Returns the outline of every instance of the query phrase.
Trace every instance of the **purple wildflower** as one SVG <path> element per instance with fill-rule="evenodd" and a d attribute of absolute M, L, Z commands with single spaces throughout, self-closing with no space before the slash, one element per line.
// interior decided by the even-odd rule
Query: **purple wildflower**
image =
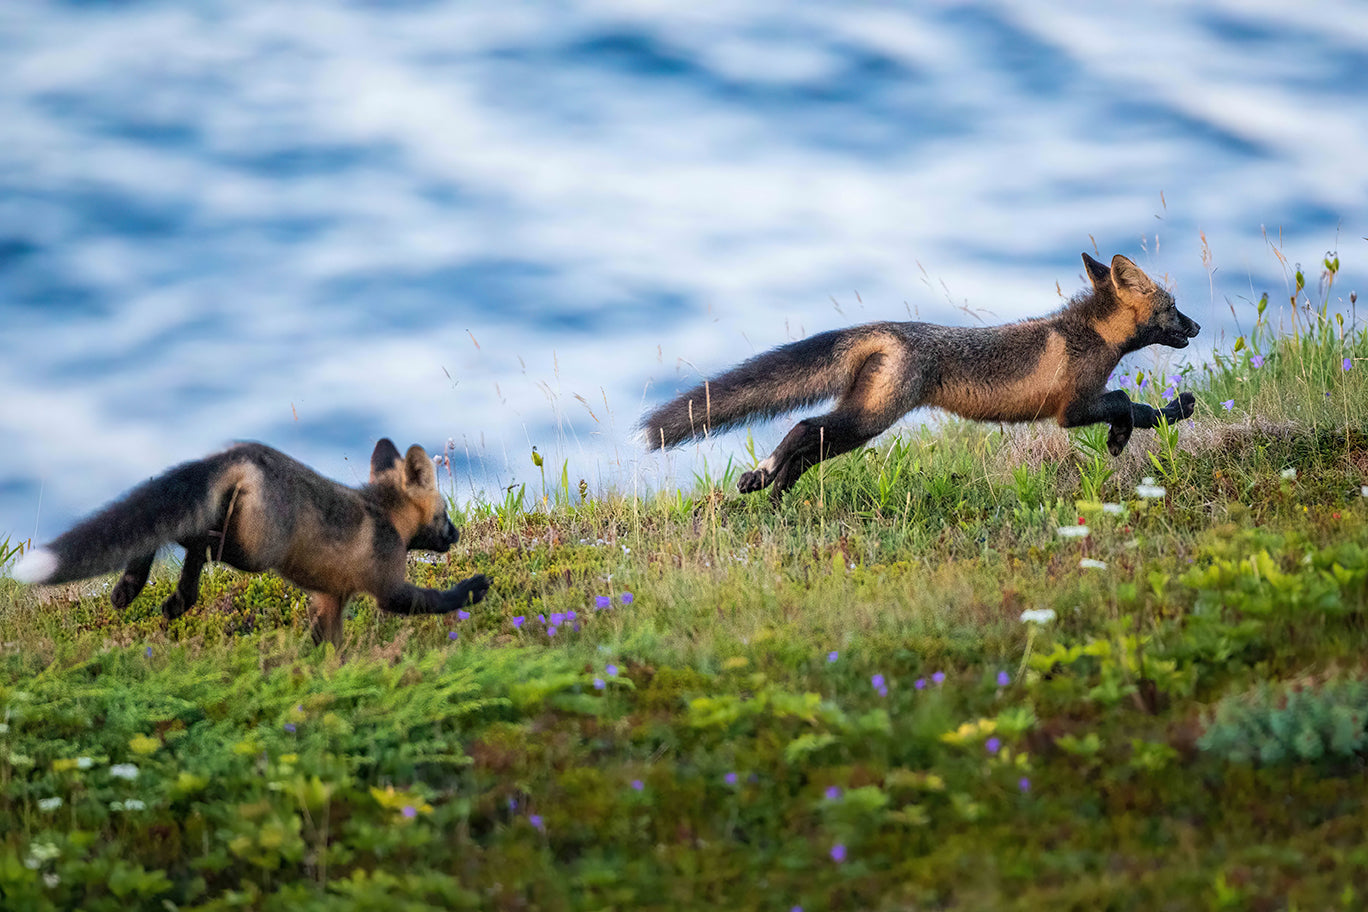
<path fill-rule="evenodd" d="M 644 790 L 644 782 L 639 779 L 633 779 L 630 787 L 639 792 Z"/>
<path fill-rule="evenodd" d="M 539 830 L 544 830 L 544 821 L 540 814 L 531 814 L 528 818 L 529 823 L 535 828 Z"/>
<path fill-rule="evenodd" d="M 454 640 L 458 639 L 458 632 L 455 630 L 451 630 L 448 635 L 449 640 Z"/>
<path fill-rule="evenodd" d="M 997 683 L 999 687 L 1007 687 L 1010 683 L 1010 675 L 1004 669 L 997 674 Z"/>
<path fill-rule="evenodd" d="M 403 817 L 407 819 L 414 819 L 417 815 L 417 811 L 415 807 L 411 805 L 405 805 L 401 812 Z"/>
<path fill-rule="evenodd" d="M 985 743 L 985 748 L 989 754 L 997 754 L 1001 747 L 1001 741 L 998 737 L 994 736 L 987 739 Z"/>
<path fill-rule="evenodd" d="M 593 681 L 593 685 L 595 689 L 602 690 L 606 688 L 606 682 L 601 678 L 595 677 Z"/>
<path fill-rule="evenodd" d="M 286 722 L 283 727 L 286 732 L 292 734 L 296 733 L 296 725 L 290 722 Z"/>
<path fill-rule="evenodd" d="M 457 615 L 459 620 L 468 620 L 471 616 L 470 612 L 463 610 L 458 610 Z"/>
<path fill-rule="evenodd" d="M 833 845 L 830 851 L 830 856 L 835 863 L 844 863 L 847 854 L 846 847 L 840 843 Z"/>
<path fill-rule="evenodd" d="M 939 685 L 943 684 L 946 678 L 945 672 L 937 671 L 932 676 L 932 680 L 935 684 Z"/>
<path fill-rule="evenodd" d="M 577 614 L 573 609 L 565 613 L 565 618 L 570 620 L 574 620 L 577 618 Z"/>
<path fill-rule="evenodd" d="M 738 782 L 738 776 L 736 772 L 729 772 L 724 777 L 725 783 L 730 786 L 735 786 Z"/>
<path fill-rule="evenodd" d="M 871 685 L 877 690 L 886 689 L 886 684 L 884 675 L 880 673 L 876 673 L 871 678 Z"/>
<path fill-rule="evenodd" d="M 545 624 L 547 620 L 543 613 L 539 613 L 538 618 L 539 622 Z"/>
<path fill-rule="evenodd" d="M 915 680 L 914 685 L 915 689 L 920 690 L 924 689 L 927 683 L 925 678 L 919 678 Z"/>
<path fill-rule="evenodd" d="M 1347 371 L 1351 369 L 1352 365 L 1352 359 L 1349 357 L 1345 357 L 1342 362 L 1343 370 Z"/>
<path fill-rule="evenodd" d="M 828 653 L 827 660 L 829 663 L 833 663 L 837 661 L 839 657 L 839 652 L 834 650 Z"/>
<path fill-rule="evenodd" d="M 618 673 L 618 667 L 613 664 L 608 664 L 605 669 L 606 673 L 610 676 L 616 676 Z"/>
<path fill-rule="evenodd" d="M 150 645 L 146 647 L 145 654 L 148 658 L 152 657 L 153 651 Z"/>
<path fill-rule="evenodd" d="M 631 592 L 623 592 L 621 595 L 621 602 L 625 605 L 629 605 L 633 603 L 634 597 Z"/>
<path fill-rule="evenodd" d="M 1031 788 L 1031 783 L 1029 777 L 1022 777 L 1018 783 L 1019 790 L 1022 792 L 1029 792 Z"/>
<path fill-rule="evenodd" d="M 557 626 L 553 624 L 547 627 L 546 632 L 549 637 L 555 637 L 557 630 Z"/>
<path fill-rule="evenodd" d="M 825 791 L 825 796 L 827 800 L 835 801 L 841 797 L 842 791 L 839 786 L 831 785 Z"/>
<path fill-rule="evenodd" d="M 1122 388 L 1129 386 L 1131 382 L 1131 378 L 1129 374 L 1121 376 L 1119 383 Z"/>
<path fill-rule="evenodd" d="M 1233 399 L 1222 401 L 1221 406 L 1227 411 L 1232 411 L 1234 403 Z"/>
<path fill-rule="evenodd" d="M 525 622 L 525 616 L 514 616 L 512 620 L 513 625 L 515 629 L 519 629 Z"/>
<path fill-rule="evenodd" d="M 553 625 L 561 625 L 565 619 L 565 614 L 561 612 L 555 612 L 550 615 L 550 623 Z"/>
<path fill-rule="evenodd" d="M 606 609 L 610 607 L 610 598 L 607 596 L 597 596 L 595 600 L 596 607 L 599 609 Z"/>
<path fill-rule="evenodd" d="M 1256 369 L 1260 368 L 1264 363 L 1264 359 L 1262 355 L 1258 354 L 1253 354 L 1250 359 L 1250 366 Z"/>

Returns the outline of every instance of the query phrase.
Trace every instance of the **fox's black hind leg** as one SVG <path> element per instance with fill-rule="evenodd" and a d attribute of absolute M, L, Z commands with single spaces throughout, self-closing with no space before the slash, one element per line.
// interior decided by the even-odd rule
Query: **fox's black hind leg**
<path fill-rule="evenodd" d="M 833 413 L 800 421 L 785 437 L 774 451 L 752 471 L 743 474 L 738 481 L 738 491 L 747 493 L 770 487 L 772 500 L 777 504 L 785 491 L 794 485 L 804 472 L 819 462 L 850 451 L 867 442 L 888 426 L 884 425 L 873 431 L 848 415 Z"/>
<path fill-rule="evenodd" d="M 786 490 L 794 485 L 804 472 L 819 462 L 858 448 L 885 430 L 920 399 L 920 383 L 904 379 L 900 384 L 895 376 L 901 369 L 897 361 L 880 352 L 870 355 L 861 365 L 852 383 L 829 414 L 802 420 L 789 432 L 776 448 L 755 470 L 743 474 L 738 481 L 738 491 L 746 493 L 770 486 L 772 500 L 777 504 Z"/>
<path fill-rule="evenodd" d="M 146 585 L 155 556 L 154 552 L 133 559 L 124 570 L 123 574 L 111 591 L 110 598 L 112 605 L 119 610 L 127 608 L 140 593 Z"/>
<path fill-rule="evenodd" d="M 198 599 L 201 573 L 208 559 L 208 550 L 212 543 L 207 539 L 183 541 L 186 550 L 181 573 L 176 589 L 162 604 L 162 612 L 166 620 L 174 620 L 195 604 Z"/>

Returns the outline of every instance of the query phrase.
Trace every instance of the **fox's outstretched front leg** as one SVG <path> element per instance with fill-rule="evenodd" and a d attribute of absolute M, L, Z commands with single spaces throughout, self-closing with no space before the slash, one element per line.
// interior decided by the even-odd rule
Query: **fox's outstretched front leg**
<path fill-rule="evenodd" d="M 1157 427 L 1161 418 L 1171 422 L 1189 418 L 1195 410 L 1195 398 L 1192 393 L 1184 392 L 1160 409 L 1141 403 L 1133 403 L 1122 390 L 1113 390 L 1094 399 L 1075 402 L 1066 410 L 1060 423 L 1065 427 L 1076 427 L 1098 423 L 1108 423 L 1110 427 L 1107 444 L 1111 456 L 1119 456 L 1127 444 L 1134 428 L 1148 429 Z"/>
<path fill-rule="evenodd" d="M 452 612 L 462 607 L 482 601 L 492 584 L 491 578 L 483 574 L 477 574 L 446 590 L 422 588 L 406 583 L 378 599 L 381 609 L 391 612 L 406 615 L 421 614 L 442 614 Z"/>

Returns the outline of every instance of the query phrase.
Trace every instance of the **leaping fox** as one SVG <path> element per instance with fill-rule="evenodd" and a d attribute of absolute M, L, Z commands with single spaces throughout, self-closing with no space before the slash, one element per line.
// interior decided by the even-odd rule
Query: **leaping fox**
<path fill-rule="evenodd" d="M 422 447 L 415 445 L 403 457 L 389 439 L 380 439 L 372 454 L 369 484 L 352 489 L 324 477 L 281 452 L 260 443 L 242 442 L 211 456 L 179 465 L 135 488 L 40 549 L 27 552 L 13 570 L 16 580 L 52 584 L 88 578 L 126 566 L 110 595 L 115 608 L 125 609 L 145 587 L 158 547 L 172 541 L 186 548 L 178 586 L 161 607 L 167 620 L 177 618 L 198 600 L 200 575 L 206 562 L 213 559 L 251 573 L 273 569 L 311 594 L 311 624 L 314 640 L 342 644 L 342 606 L 354 593 L 371 593 L 383 610 L 404 614 L 446 613 L 482 599 L 490 585 L 488 577 L 478 574 L 445 591 L 416 587 L 405 580 L 406 554 L 410 548 L 444 552 L 459 540 L 437 487 L 434 466 Z"/>
<path fill-rule="evenodd" d="M 911 409 L 928 404 L 977 420 L 1016 422 L 1053 418 L 1063 427 L 1109 423 L 1108 448 L 1113 456 L 1121 454 L 1134 428 L 1154 428 L 1162 416 L 1171 422 L 1191 417 L 1196 403 L 1186 391 L 1160 409 L 1131 401 L 1122 390 L 1105 391 L 1106 381 L 1123 355 L 1154 343 L 1182 349 L 1201 327 L 1177 309 L 1173 297 L 1124 256 L 1116 254 L 1110 266 L 1082 254 L 1092 289 L 1080 292 L 1052 315 L 991 327 L 952 327 L 920 322 L 880 322 L 825 332 L 759 354 L 657 408 L 642 420 L 648 448 L 670 448 L 693 436 L 738 425 L 753 417 L 767 418 L 833 398 L 838 401 L 829 413 L 801 420 L 754 470 L 741 475 L 737 486 L 743 494 L 769 486 L 775 503 L 811 465 L 866 444 Z"/>

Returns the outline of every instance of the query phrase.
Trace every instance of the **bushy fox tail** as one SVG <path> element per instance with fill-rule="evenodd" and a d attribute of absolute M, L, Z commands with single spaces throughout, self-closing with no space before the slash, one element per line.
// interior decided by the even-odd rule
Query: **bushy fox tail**
<path fill-rule="evenodd" d="M 13 578 L 26 583 L 57 584 L 84 579 L 122 568 L 132 559 L 154 553 L 161 545 L 210 529 L 219 517 L 219 498 L 212 496 L 212 483 L 222 468 L 207 460 L 179 465 L 139 486 L 87 518 L 45 546 L 27 552 L 13 568 Z"/>
<path fill-rule="evenodd" d="M 768 418 L 837 396 L 847 388 L 858 365 L 849 364 L 843 353 L 858 327 L 825 332 L 759 354 L 668 402 L 648 414 L 641 423 L 648 449 L 672 447 L 694 435 L 735 426 L 752 417 Z"/>

